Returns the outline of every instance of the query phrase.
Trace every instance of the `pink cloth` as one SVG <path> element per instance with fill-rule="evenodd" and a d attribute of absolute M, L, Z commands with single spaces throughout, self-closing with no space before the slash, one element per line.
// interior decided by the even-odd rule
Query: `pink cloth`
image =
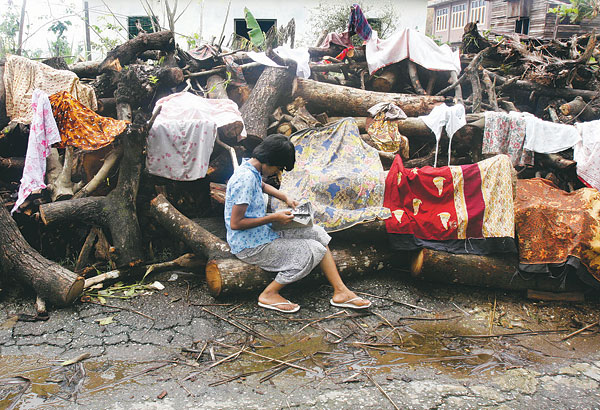
<path fill-rule="evenodd" d="M 218 127 L 238 121 L 242 121 L 241 115 L 237 109 L 235 102 L 227 99 L 207 99 L 185 92 L 180 92 L 160 99 L 156 104 L 156 109 L 162 107 L 149 133 L 147 141 L 146 169 L 149 173 L 174 180 L 189 181 L 202 178 L 206 175 L 210 158 L 216 138 Z M 247 135 L 244 127 L 242 135 Z"/>
<path fill-rule="evenodd" d="M 388 38 L 383 40 L 378 38 L 377 32 L 373 31 L 371 38 L 366 43 L 366 58 L 368 65 L 369 73 L 371 74 L 384 67 L 403 60 L 407 58 L 425 68 L 429 70 L 440 71 L 455 71 L 460 74 L 461 68 L 460 59 L 458 51 L 453 52 L 448 45 L 438 46 L 434 41 L 418 31 L 413 29 L 404 29 L 395 32 Z"/>
<path fill-rule="evenodd" d="M 11 212 L 12 215 L 33 191 L 46 188 L 44 181 L 46 170 L 46 159 L 50 153 L 50 145 L 61 141 L 60 133 L 52 113 L 52 108 L 47 94 L 37 88 L 32 95 L 32 119 L 23 174 L 20 185 L 17 200 Z"/>
<path fill-rule="evenodd" d="M 343 47 L 349 47 L 353 46 L 350 36 L 350 32 L 346 31 L 342 33 L 328 33 L 327 35 L 318 47 L 318 48 L 322 48 L 327 49 L 333 44 L 339 45 Z"/>

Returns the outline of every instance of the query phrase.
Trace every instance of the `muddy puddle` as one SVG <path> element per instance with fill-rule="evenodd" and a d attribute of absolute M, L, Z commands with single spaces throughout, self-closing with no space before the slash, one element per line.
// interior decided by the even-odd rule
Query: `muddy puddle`
<path fill-rule="evenodd" d="M 75 399 L 105 394 L 115 387 L 127 387 L 134 383 L 139 387 L 161 380 L 166 370 L 179 387 L 193 391 L 199 384 L 210 388 L 241 381 L 259 385 L 275 378 L 292 380 L 294 384 L 316 383 L 328 379 L 338 384 L 365 381 L 368 375 L 385 374 L 387 378 L 404 378 L 408 370 L 426 368 L 461 379 L 487 378 L 511 368 L 523 367 L 535 370 L 544 366 L 588 357 L 600 351 L 600 335 L 596 332 L 584 332 L 566 340 L 562 340 L 572 331 L 596 320 L 597 314 L 592 307 L 573 308 L 539 304 L 490 304 L 469 310 L 421 313 L 410 316 L 394 316 L 391 312 L 343 316 L 335 315 L 312 319 L 298 319 L 255 317 L 229 316 L 231 320 L 256 330 L 262 337 L 250 337 L 242 332 L 227 333 L 215 340 L 200 340 L 189 346 L 169 346 L 174 356 L 166 361 L 144 362 L 129 362 L 95 357 L 65 366 L 49 358 L 29 356 L 0 356 L 0 408 L 7 408 L 16 402 L 16 409 L 53 408 L 71 404 Z"/>
<path fill-rule="evenodd" d="M 40 409 L 60 407 L 76 400 L 77 396 L 81 394 L 104 394 L 112 387 L 117 384 L 136 383 L 135 379 L 128 376 L 137 374 L 144 364 L 115 361 L 91 360 L 61 367 L 61 361 L 50 361 L 46 358 L 27 356 L 0 356 L 0 409 L 6 409 L 13 405 L 15 409 Z M 146 364 L 145 368 L 150 366 Z"/>

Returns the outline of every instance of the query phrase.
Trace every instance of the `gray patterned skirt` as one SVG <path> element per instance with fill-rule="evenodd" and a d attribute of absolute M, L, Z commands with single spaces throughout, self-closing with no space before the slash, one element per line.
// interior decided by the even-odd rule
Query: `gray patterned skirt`
<path fill-rule="evenodd" d="M 312 227 L 288 229 L 279 231 L 280 237 L 269 243 L 253 248 L 245 249 L 235 255 L 240 259 L 250 264 L 256 265 L 267 271 L 278 272 L 274 280 L 280 284 L 286 285 L 301 279 L 310 273 L 321 261 L 327 251 L 326 247 L 331 238 L 322 227 L 314 225 Z"/>

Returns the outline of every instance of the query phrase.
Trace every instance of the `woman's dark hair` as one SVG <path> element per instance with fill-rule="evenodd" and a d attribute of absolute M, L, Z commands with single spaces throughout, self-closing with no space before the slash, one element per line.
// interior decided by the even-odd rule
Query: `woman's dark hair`
<path fill-rule="evenodd" d="M 251 155 L 262 163 L 273 166 L 282 167 L 286 170 L 289 171 L 293 169 L 295 162 L 295 147 L 287 136 L 280 134 L 273 134 L 265 138 L 259 145 L 255 147 Z"/>

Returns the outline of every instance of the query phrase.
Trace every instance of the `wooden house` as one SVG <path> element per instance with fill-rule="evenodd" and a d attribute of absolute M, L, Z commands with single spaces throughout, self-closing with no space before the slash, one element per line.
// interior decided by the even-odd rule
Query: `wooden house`
<path fill-rule="evenodd" d="M 463 33 L 462 27 L 467 23 L 477 21 L 480 31 L 489 30 L 494 33 L 502 35 L 516 33 L 525 37 L 550 39 L 554 38 L 561 39 L 568 38 L 575 34 L 583 34 L 589 32 L 594 28 L 600 28 L 600 17 L 593 20 L 584 20 L 576 25 L 568 19 L 560 19 L 558 15 L 550 12 L 550 9 L 571 3 L 566 0 L 429 0 L 428 7 L 433 10 L 431 33 L 438 39 L 451 44 L 459 44 Z"/>

